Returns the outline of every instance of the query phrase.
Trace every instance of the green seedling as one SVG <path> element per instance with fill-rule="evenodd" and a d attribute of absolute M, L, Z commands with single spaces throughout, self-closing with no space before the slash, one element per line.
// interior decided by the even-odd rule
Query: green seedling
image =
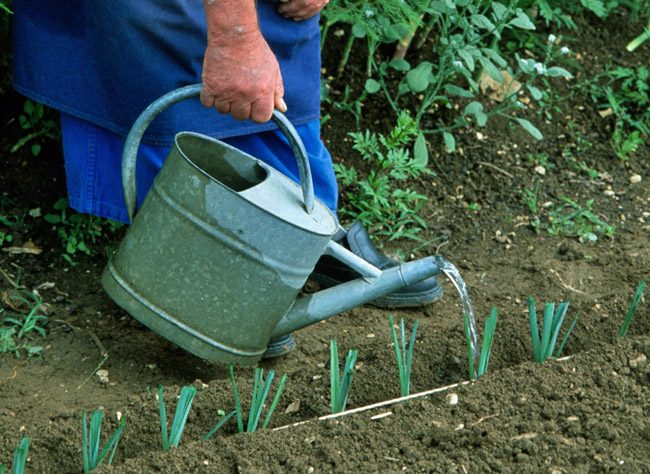
<path fill-rule="evenodd" d="M 337 344 L 336 340 L 330 340 L 330 371 L 331 393 L 331 410 L 333 414 L 344 411 L 348 397 L 350 387 L 352 381 L 354 368 L 358 353 L 358 350 L 350 350 L 346 358 L 342 375 L 339 379 L 339 361 Z"/>
<path fill-rule="evenodd" d="M 108 440 L 100 453 L 100 434 L 103 415 L 103 411 L 95 411 L 91 417 L 89 433 L 86 418 L 86 413 L 84 409 L 82 412 L 83 432 L 83 440 L 82 442 L 84 473 L 87 473 L 97 468 L 103 461 L 110 452 L 110 456 L 107 462 L 110 466 L 118 444 L 119 438 L 125 426 L 125 418 L 122 419 L 117 429 Z"/>
<path fill-rule="evenodd" d="M 630 323 L 642 296 L 645 286 L 645 282 L 641 281 L 636 291 L 634 298 L 630 307 L 627 314 L 620 332 L 618 337 L 622 338 L 625 337 Z"/>
<path fill-rule="evenodd" d="M 177 405 L 175 414 L 169 434 L 167 426 L 166 413 L 163 397 L 163 387 L 161 384 L 158 389 L 160 418 L 162 438 L 162 447 L 163 451 L 167 451 L 171 447 L 178 447 L 194 397 L 197 391 L 195 387 L 191 386 L 186 386 L 182 388 L 179 400 Z"/>
<path fill-rule="evenodd" d="M 491 316 L 486 319 L 483 340 L 481 348 L 478 367 L 475 372 L 471 343 L 471 338 L 469 330 L 469 321 L 468 316 L 464 313 L 464 324 L 467 343 L 470 379 L 476 378 L 483 375 L 487 372 L 497 318 L 497 308 L 493 306 Z"/>
<path fill-rule="evenodd" d="M 23 474 L 27 457 L 28 448 L 29 448 L 30 439 L 26 437 L 23 437 L 20 444 L 16 446 L 14 452 L 12 474 Z M 5 474 L 5 466 L 0 464 L 0 474 Z"/>
<path fill-rule="evenodd" d="M 406 344 L 404 322 L 403 318 L 400 321 L 401 346 L 399 342 L 393 322 L 392 314 L 389 314 L 389 322 L 392 334 L 399 373 L 401 392 L 402 397 L 410 395 L 410 382 L 412 355 L 418 323 L 418 320 L 414 324 L 408 346 L 407 348 Z"/>
<path fill-rule="evenodd" d="M 37 156 L 40 152 L 45 138 L 52 140 L 59 140 L 61 131 L 56 118 L 56 111 L 45 107 L 41 104 L 27 99 L 24 104 L 24 114 L 19 116 L 19 121 L 21 128 L 28 134 L 23 137 L 10 149 L 13 154 L 28 143 L 32 141 L 31 151 L 33 156 Z"/>
<path fill-rule="evenodd" d="M 244 430 L 243 417 L 243 413 L 235 380 L 233 367 L 232 364 L 229 368 L 235 402 L 236 409 L 224 417 L 204 438 L 204 441 L 208 439 L 235 414 L 237 415 L 238 433 L 246 432 L 251 433 L 256 431 L 265 401 L 268 395 L 275 372 L 271 369 L 265 381 L 262 369 L 256 367 L 255 374 L 255 379 L 247 425 Z M 264 421 L 261 429 L 265 429 L 276 407 L 282 392 L 287 377 L 285 373 L 282 377 L 275 396 Z"/>
<path fill-rule="evenodd" d="M 0 316 L 2 316 L 0 327 L 0 353 L 9 352 L 13 352 L 20 358 L 20 350 L 26 350 L 28 357 L 38 356 L 42 350 L 42 346 L 31 345 L 31 341 L 35 338 L 40 337 L 45 338 L 46 334 L 44 328 L 48 321 L 47 317 L 37 312 L 43 307 L 43 302 L 37 294 L 23 290 L 22 295 L 10 295 L 10 299 L 17 300 L 30 309 L 26 314 L 7 312 L 0 308 Z"/>
<path fill-rule="evenodd" d="M 533 348 L 534 358 L 537 363 L 542 362 L 552 356 L 559 332 L 569 306 L 568 302 L 561 303 L 555 312 L 555 303 L 547 303 L 544 307 L 544 312 L 541 339 L 539 333 L 534 298 L 528 297 L 529 309 L 529 315 L 530 329 Z M 565 336 L 555 355 L 556 358 L 560 356 L 566 342 L 577 321 L 578 317 L 577 314 Z"/>

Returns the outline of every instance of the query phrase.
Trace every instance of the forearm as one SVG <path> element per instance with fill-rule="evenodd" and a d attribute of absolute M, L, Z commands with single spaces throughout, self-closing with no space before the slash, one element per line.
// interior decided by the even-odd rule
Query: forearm
<path fill-rule="evenodd" d="M 258 22 L 255 0 L 204 0 L 204 4 L 207 26 L 207 41 L 208 45 L 224 45 L 233 46 L 233 43 L 246 43 L 250 41 L 258 40 L 261 35 Z"/>

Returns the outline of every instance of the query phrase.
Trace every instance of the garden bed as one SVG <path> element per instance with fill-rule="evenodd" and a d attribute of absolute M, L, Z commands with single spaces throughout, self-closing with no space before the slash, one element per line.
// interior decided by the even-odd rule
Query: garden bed
<path fill-rule="evenodd" d="M 105 434 L 117 428 L 117 412 L 127 420 L 112 466 L 102 466 L 97 472 L 365 472 L 647 472 L 650 461 L 650 345 L 647 297 L 641 303 L 625 339 L 617 337 L 639 281 L 650 279 L 650 168 L 649 146 L 642 145 L 626 162 L 616 157 L 610 144 L 614 119 L 602 116 L 584 92 L 557 103 L 550 120 L 532 107 L 526 114 L 546 137 L 539 141 L 504 120 L 490 120 L 484 129 L 469 126 L 456 131 L 457 152 L 448 153 L 438 135 L 429 138 L 430 167 L 437 175 L 423 177 L 414 186 L 429 199 L 420 213 L 429 227 L 421 236 L 432 243 L 412 256 L 440 254 L 456 265 L 467 283 L 481 334 L 484 320 L 496 306 L 499 314 L 488 374 L 466 385 L 468 370 L 461 302 L 453 286 L 443 276 L 444 299 L 424 308 L 392 311 L 363 306 L 295 333 L 296 349 L 286 357 L 261 362 L 260 367 L 288 375 L 285 389 L 268 428 L 252 434 L 237 434 L 233 419 L 208 441 L 200 440 L 220 420 L 219 412 L 235 409 L 227 368 L 195 358 L 143 327 L 113 303 L 100 287 L 100 276 L 106 261 L 102 248 L 121 236 L 103 229 L 93 256 L 76 253 L 74 267 L 61 257 L 63 250 L 55 230 L 40 216 L 55 212 L 52 205 L 65 195 L 63 161 L 57 143 L 48 141 L 36 158 L 26 147 L 13 155 L 8 151 L 22 133 L 15 117 L 21 113 L 24 100 L 4 85 L 2 115 L 7 131 L 2 140 L 0 185 L 4 216 L 25 216 L 23 225 L 9 228 L 14 239 L 0 250 L 0 291 L 7 299 L 16 286 L 37 289 L 47 307 L 47 336 L 40 360 L 0 353 L 0 463 L 10 465 L 14 447 L 24 435 L 31 439 L 26 472 L 82 472 L 82 411 L 105 410 Z M 454 384 L 460 385 L 419 398 L 337 418 L 316 420 L 329 413 L 329 341 L 336 338 L 341 354 L 355 348 L 359 353 L 347 407 L 353 409 L 399 397 L 400 388 L 388 318 L 404 319 L 408 330 L 419 321 L 413 359 L 412 394 Z M 642 30 L 623 16 L 610 16 L 605 22 L 592 17 L 578 20 L 580 41 L 566 43 L 571 49 L 573 81 L 585 80 L 609 64 L 628 67 L 649 66 L 650 44 L 627 54 L 625 44 Z M 614 236 L 599 235 L 596 242 L 581 242 L 576 235 L 555 236 L 534 229 L 523 189 L 534 190 L 539 182 L 538 203 L 559 202 L 563 196 L 583 206 L 593 198 L 592 213 L 615 228 Z M 580 315 L 560 359 L 534 364 L 529 330 L 527 297 L 540 303 L 570 301 L 566 324 Z M 193 385 L 198 389 L 180 446 L 162 454 L 156 393 L 162 383 L 169 411 L 182 386 Z M 352 115 L 332 108 L 322 135 L 337 162 L 361 166 L 345 133 L 357 129 Z M 360 127 L 388 130 L 390 113 L 374 95 L 365 105 Z M 253 368 L 237 368 L 239 394 L 247 405 L 253 385 Z M 386 252 L 400 251 L 410 257 L 418 242 L 380 240 Z M 364 76 L 350 67 L 345 76 L 331 84 L 334 90 L 364 82 Z M 336 51 L 325 51 L 324 68 L 332 70 L 338 60 Z M 40 249 L 41 253 L 12 253 L 8 247 Z M 109 378 L 103 383 L 95 372 L 100 365 Z M 549 208 L 539 207 L 543 219 L 549 219 Z M 557 91 L 568 91 L 558 78 Z"/>

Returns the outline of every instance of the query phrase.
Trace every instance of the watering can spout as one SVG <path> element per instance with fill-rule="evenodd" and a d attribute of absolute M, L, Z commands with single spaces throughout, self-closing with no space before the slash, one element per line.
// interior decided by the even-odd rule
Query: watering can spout
<path fill-rule="evenodd" d="M 298 299 L 276 326 L 271 337 L 274 339 L 326 319 L 400 289 L 409 286 L 425 279 L 443 272 L 446 260 L 440 256 L 431 256 L 416 261 L 410 262 L 382 271 L 375 277 L 360 278 Z"/>

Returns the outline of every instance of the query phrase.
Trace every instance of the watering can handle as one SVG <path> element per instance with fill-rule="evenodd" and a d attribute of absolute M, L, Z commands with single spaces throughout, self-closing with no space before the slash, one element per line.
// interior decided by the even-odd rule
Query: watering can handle
<path fill-rule="evenodd" d="M 165 109 L 183 100 L 194 97 L 198 97 L 202 88 L 202 84 L 196 84 L 177 89 L 164 95 L 148 106 L 141 114 L 131 128 L 126 140 L 122 158 L 122 179 L 124 196 L 130 221 L 132 221 L 135 213 L 137 200 L 135 166 L 138 148 L 143 135 L 149 124 Z M 305 209 L 308 213 L 312 212 L 314 205 L 314 192 L 311 171 L 306 151 L 303 143 L 297 132 L 286 116 L 274 109 L 272 120 L 277 125 L 287 138 L 296 157 L 299 171 Z"/>

